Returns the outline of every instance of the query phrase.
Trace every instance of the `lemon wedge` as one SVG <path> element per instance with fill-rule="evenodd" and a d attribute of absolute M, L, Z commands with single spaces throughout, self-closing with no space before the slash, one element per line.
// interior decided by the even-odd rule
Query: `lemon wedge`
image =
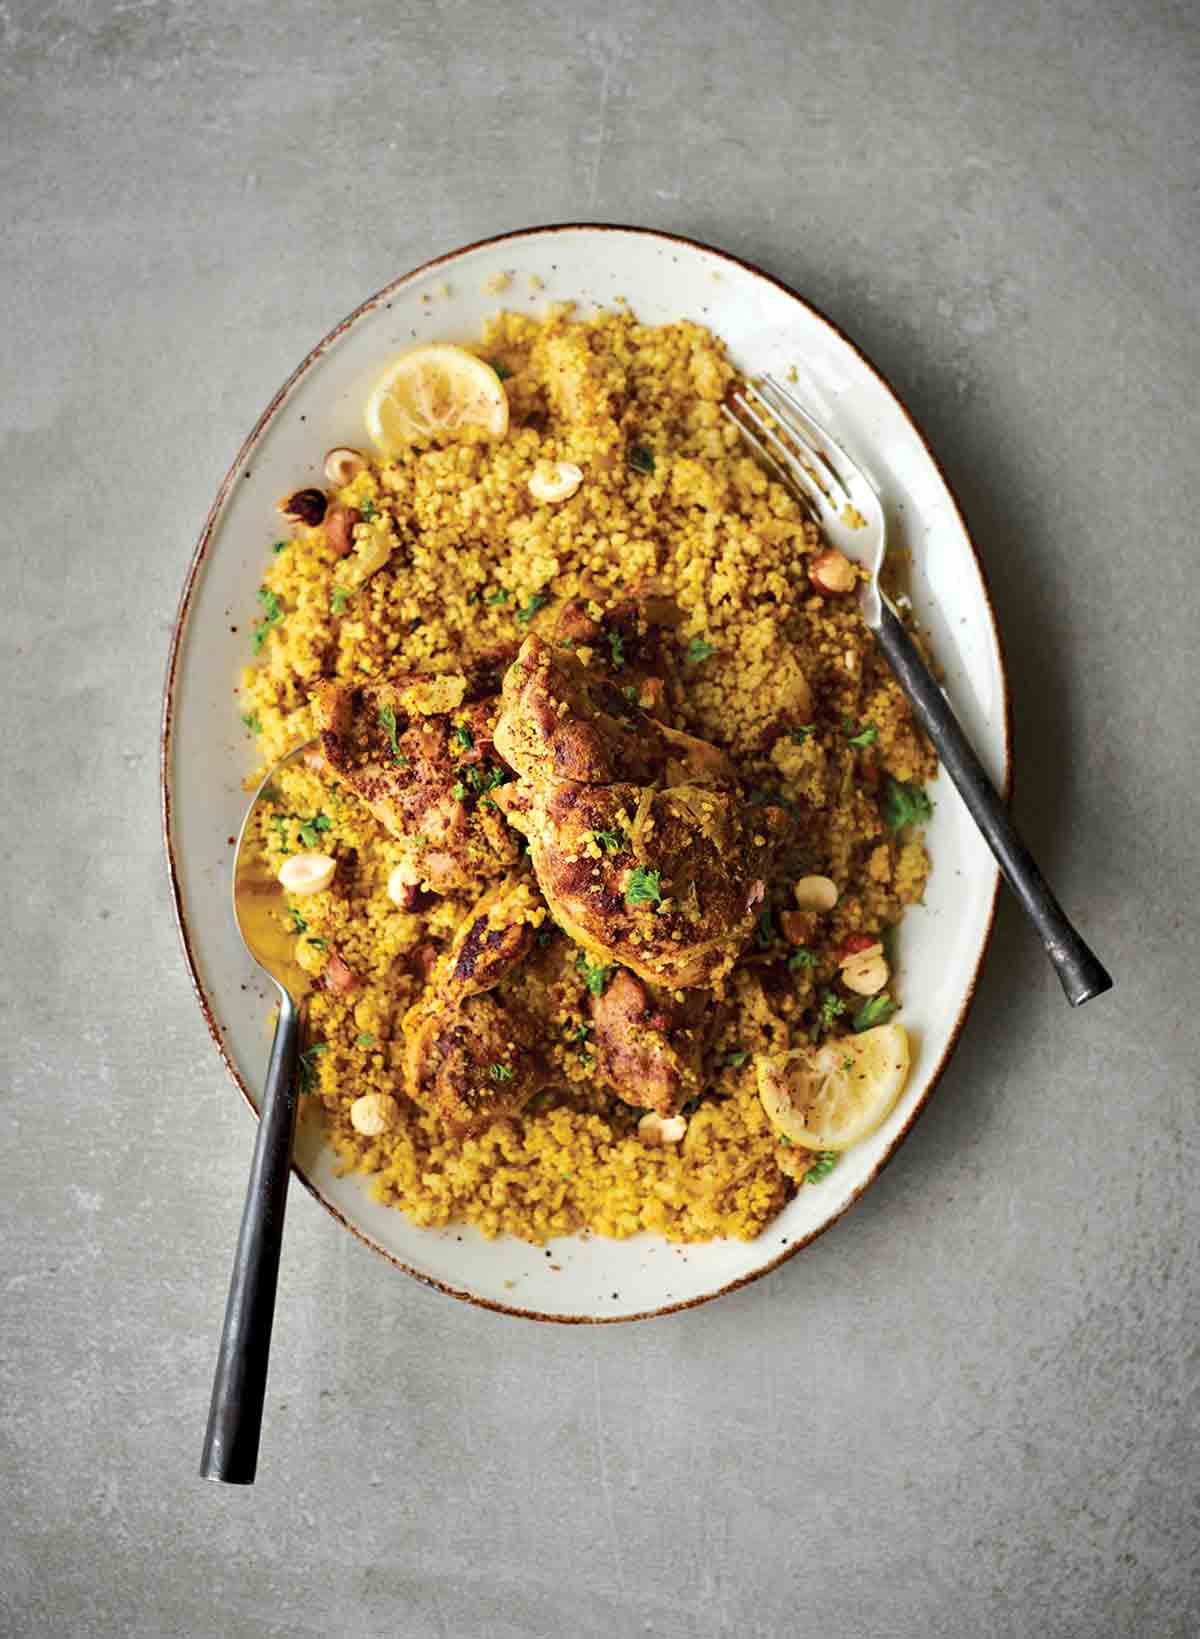
<path fill-rule="evenodd" d="M 839 1037 L 813 1049 L 808 1047 L 755 1061 L 760 1099 L 773 1128 L 789 1141 L 813 1150 L 843 1150 L 873 1132 L 892 1110 L 906 1081 L 910 1059 L 908 1037 L 902 1025 L 893 1022 L 852 1036 Z"/>
<path fill-rule="evenodd" d="M 427 444 L 438 438 L 453 441 L 469 429 L 479 429 L 493 441 L 503 438 L 508 429 L 509 409 L 505 389 L 494 369 L 465 349 L 448 343 L 417 347 L 395 359 L 374 387 L 365 409 L 366 428 L 372 441 L 385 455 L 394 455 L 410 444 Z"/>

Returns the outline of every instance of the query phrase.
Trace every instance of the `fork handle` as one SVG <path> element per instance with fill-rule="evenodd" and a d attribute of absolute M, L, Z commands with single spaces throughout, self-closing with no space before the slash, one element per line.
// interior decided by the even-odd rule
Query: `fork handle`
<path fill-rule="evenodd" d="M 301 1011 L 284 988 L 262 1099 L 256 1139 L 220 1341 L 200 1471 L 201 1477 L 232 1484 L 251 1485 L 255 1477 L 264 1403 L 297 1100 L 296 1076 L 301 1027 Z"/>
<path fill-rule="evenodd" d="M 873 631 L 914 712 L 997 861 L 1004 878 L 1039 935 L 1071 1005 L 1075 1007 L 1113 988 L 1112 978 L 1070 922 L 1017 831 L 1006 806 L 967 739 L 946 696 L 930 672 L 914 642 L 889 602 L 881 596 L 882 618 Z"/>

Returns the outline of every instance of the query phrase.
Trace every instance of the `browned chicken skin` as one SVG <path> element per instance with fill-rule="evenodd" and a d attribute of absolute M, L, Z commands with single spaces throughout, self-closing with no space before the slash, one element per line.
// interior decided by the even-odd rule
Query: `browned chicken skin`
<path fill-rule="evenodd" d="M 325 761 L 362 799 L 388 831 L 403 845 L 411 879 L 441 893 L 474 888 L 481 878 L 500 876 L 516 862 L 518 847 L 487 793 L 494 782 L 509 776 L 492 749 L 497 700 L 474 693 L 494 679 L 457 675 L 435 678 L 408 673 L 352 687 L 326 682 L 318 687 L 312 705 Z"/>
<path fill-rule="evenodd" d="M 452 1133 L 461 1137 L 481 1128 L 500 1115 L 516 1112 L 550 1080 L 550 1071 L 539 1048 L 544 1025 L 523 998 L 516 978 L 535 945 L 535 930 L 528 918 L 541 902 L 528 886 L 511 879 L 485 895 L 465 918 L 448 950 L 439 958 L 418 1001 L 410 1008 L 403 1021 L 405 1090 L 415 1103 L 437 1114 Z"/>
<path fill-rule="evenodd" d="M 534 636 L 527 639 L 504 681 L 496 747 L 522 778 L 495 795 L 512 824 L 529 838 L 532 866 L 555 919 L 575 941 L 651 981 L 678 987 L 711 986 L 730 970 L 756 923 L 772 863 L 791 826 L 782 810 L 772 806 L 750 807 L 734 791 L 729 763 L 715 747 L 652 721 L 603 680 L 592 678 L 577 657 Z"/>
<path fill-rule="evenodd" d="M 620 1099 L 634 1107 L 650 1108 L 667 1119 L 703 1090 L 701 1060 L 712 999 L 702 990 L 685 991 L 682 1004 L 671 993 L 649 986 L 628 970 L 619 970 L 600 995 L 591 998 L 592 1042 L 598 1075 L 609 1083 Z"/>

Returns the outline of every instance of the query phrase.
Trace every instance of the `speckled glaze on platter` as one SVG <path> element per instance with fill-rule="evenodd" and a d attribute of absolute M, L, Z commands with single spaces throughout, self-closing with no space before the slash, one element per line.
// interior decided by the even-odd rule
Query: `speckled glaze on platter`
<path fill-rule="evenodd" d="M 1007 690 L 999 641 L 982 571 L 957 506 L 924 439 L 886 382 L 839 328 L 781 283 L 724 251 L 651 230 L 592 224 L 530 228 L 458 250 L 404 275 L 360 306 L 314 348 L 272 400 L 238 453 L 206 520 L 185 582 L 168 661 L 162 736 L 163 823 L 173 900 L 198 999 L 228 1070 L 252 1109 L 256 1108 L 268 1048 L 266 989 L 237 937 L 229 907 L 230 837 L 237 832 L 247 799 L 241 783 L 251 758 L 237 715 L 233 681 L 246 658 L 246 627 L 273 532 L 275 498 L 318 472 L 326 448 L 362 442 L 361 409 L 378 369 L 394 354 L 422 340 L 469 340 L 498 305 L 539 310 L 549 301 L 572 299 L 585 309 L 625 299 L 646 323 L 690 318 L 718 332 L 738 366 L 750 373 L 796 369 L 800 390 L 878 482 L 888 502 L 889 540 L 913 555 L 909 592 L 944 672 L 947 691 L 994 778 L 1006 790 L 1010 774 Z M 489 1241 L 472 1228 L 422 1229 L 371 1198 L 368 1178 L 339 1175 L 317 1119 L 301 1118 L 294 1170 L 336 1219 L 398 1267 L 449 1294 L 527 1318 L 586 1323 L 642 1318 L 707 1301 L 776 1267 L 840 1217 L 889 1161 L 934 1088 L 962 1027 L 990 932 L 998 884 L 997 868 L 952 787 L 939 777 L 928 843 L 934 864 L 924 904 L 904 917 L 897 943 L 904 1022 L 914 1043 L 910 1080 L 894 1112 L 818 1187 L 803 1189 L 758 1240 L 677 1247 L 649 1234 L 618 1242 L 595 1237 L 561 1239 L 540 1250 L 508 1237 Z M 493 292 L 499 274 L 511 276 L 502 296 Z"/>

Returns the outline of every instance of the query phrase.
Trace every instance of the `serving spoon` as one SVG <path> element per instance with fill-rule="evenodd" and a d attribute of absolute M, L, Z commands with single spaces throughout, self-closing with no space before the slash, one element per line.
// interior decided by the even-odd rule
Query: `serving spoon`
<path fill-rule="evenodd" d="M 742 384 L 726 402 L 725 411 L 751 445 L 819 523 L 828 541 L 845 558 L 868 572 L 858 585 L 860 610 L 945 769 L 997 861 L 1001 873 L 1038 934 L 1071 1006 L 1077 1006 L 1113 988 L 1111 977 L 1067 917 L 1015 827 L 1006 806 L 958 722 L 949 701 L 878 582 L 886 551 L 886 519 L 877 487 L 833 437 L 777 378 L 768 376 L 757 384 Z M 848 584 L 827 590 L 848 593 L 855 583 L 844 562 Z"/>
<path fill-rule="evenodd" d="M 252 1485 L 256 1472 L 297 1102 L 297 1074 L 304 1005 L 311 981 L 295 961 L 295 940 L 285 927 L 285 890 L 258 853 L 254 821 L 260 804 L 273 796 L 272 785 L 281 771 L 302 758 L 319 743 L 312 739 L 280 760 L 262 781 L 250 804 L 237 839 L 233 872 L 233 913 L 247 952 L 274 983 L 279 993 L 279 1013 L 259 1110 L 260 1117 L 224 1316 L 200 1471 L 203 1478 L 235 1484 Z"/>

